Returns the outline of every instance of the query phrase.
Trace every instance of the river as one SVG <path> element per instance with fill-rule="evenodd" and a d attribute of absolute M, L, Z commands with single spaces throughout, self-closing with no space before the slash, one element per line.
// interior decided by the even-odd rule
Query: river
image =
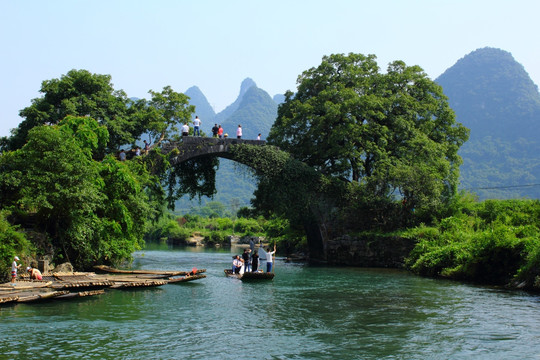
<path fill-rule="evenodd" d="M 540 296 L 526 293 L 418 277 L 403 271 L 384 269 L 317 267 L 277 261 L 274 281 L 247 283 L 224 276 L 223 269 L 231 266 L 231 249 L 174 249 L 155 247 L 134 254 L 133 268 L 152 269 L 189 270 L 194 266 L 207 269 L 207 278 L 189 283 L 171 284 L 160 287 L 128 290 L 107 290 L 103 295 L 73 300 L 53 301 L 35 304 L 20 304 L 0 308 L 0 359 L 330 359 L 540 359 Z"/>

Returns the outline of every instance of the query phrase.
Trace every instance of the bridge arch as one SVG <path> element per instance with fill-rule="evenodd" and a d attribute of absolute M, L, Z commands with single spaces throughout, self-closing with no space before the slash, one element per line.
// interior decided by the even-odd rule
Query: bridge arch
<path fill-rule="evenodd" d="M 261 147 L 267 147 L 265 140 L 249 140 L 229 138 L 221 138 L 195 137 L 189 136 L 183 137 L 181 142 L 171 142 L 163 145 L 162 148 L 164 153 L 171 153 L 169 160 L 170 164 L 173 166 L 188 160 L 203 157 L 211 156 L 225 158 L 245 165 L 252 168 L 258 172 L 266 172 L 259 165 L 261 152 L 266 153 L 263 148 L 258 153 L 260 158 L 249 156 L 241 156 L 233 149 L 240 145 L 247 145 Z M 272 149 L 271 151 L 274 155 L 278 149 L 272 146 L 268 146 L 268 150 Z M 288 156 L 288 153 L 281 151 L 281 156 Z"/>
<path fill-rule="evenodd" d="M 318 181 L 312 179 L 319 179 L 320 174 L 307 165 L 295 159 L 288 153 L 273 146 L 267 145 L 265 141 L 259 140 L 249 140 L 229 138 L 188 137 L 183 137 L 181 142 L 173 142 L 161 145 L 163 152 L 170 154 L 169 163 L 173 166 L 189 160 L 207 156 L 225 158 L 245 165 L 253 169 L 258 175 L 262 175 L 267 181 L 282 184 L 290 190 L 289 194 L 293 194 L 293 199 L 285 197 L 275 201 L 283 203 L 277 206 L 288 208 L 284 212 L 291 211 L 290 201 L 304 202 L 308 198 L 312 198 L 312 202 L 317 197 L 315 188 L 305 188 L 306 180 L 311 179 L 311 185 Z M 313 217 L 305 216 L 307 212 L 311 213 L 308 204 L 303 215 L 303 225 L 305 229 L 311 260 L 325 260 L 326 256 L 324 237 L 319 222 Z M 307 191 L 310 195 L 302 196 Z M 298 195 L 299 199 L 293 200 Z"/>

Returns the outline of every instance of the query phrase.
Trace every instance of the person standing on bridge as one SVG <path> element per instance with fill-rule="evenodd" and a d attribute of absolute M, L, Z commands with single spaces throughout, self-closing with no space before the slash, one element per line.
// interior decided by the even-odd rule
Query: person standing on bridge
<path fill-rule="evenodd" d="M 218 136 L 219 129 L 217 124 L 216 123 L 212 129 L 212 133 L 214 138 L 217 138 Z"/>
<path fill-rule="evenodd" d="M 224 131 L 222 127 L 220 126 L 222 125 L 219 125 L 218 130 L 218 136 L 219 138 L 223 138 L 223 133 Z"/>
<path fill-rule="evenodd" d="M 236 132 L 237 138 L 237 139 L 241 139 L 242 135 L 242 128 L 240 124 L 239 124 Z"/>
<path fill-rule="evenodd" d="M 200 136 L 200 126 L 202 123 L 202 121 L 196 116 L 193 122 L 194 127 L 194 131 L 193 135 L 196 136 Z"/>
<path fill-rule="evenodd" d="M 183 123 L 185 124 L 182 127 L 182 136 L 188 136 L 189 134 L 189 127 L 187 123 Z"/>

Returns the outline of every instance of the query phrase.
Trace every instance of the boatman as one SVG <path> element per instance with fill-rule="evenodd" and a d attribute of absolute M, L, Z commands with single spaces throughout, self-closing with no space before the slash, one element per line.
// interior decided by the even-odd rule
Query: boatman
<path fill-rule="evenodd" d="M 274 249 L 272 252 L 270 247 L 267 248 L 267 252 L 266 250 L 265 252 L 261 244 L 260 250 L 262 253 L 266 258 L 267 272 L 271 272 L 272 271 L 273 259 L 273 255 L 275 254 L 276 250 L 276 244 L 274 244 Z"/>

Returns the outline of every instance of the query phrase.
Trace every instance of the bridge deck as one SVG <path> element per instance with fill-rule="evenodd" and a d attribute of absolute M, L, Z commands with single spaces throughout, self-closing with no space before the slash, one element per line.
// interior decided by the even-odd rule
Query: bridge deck
<path fill-rule="evenodd" d="M 262 140 L 250 140 L 231 138 L 196 137 L 190 136 L 182 137 L 182 140 L 178 142 L 171 142 L 163 144 L 162 148 L 165 153 L 168 153 L 175 149 L 179 149 L 180 153 L 171 160 L 172 164 L 201 156 L 211 155 L 215 156 L 219 156 L 227 158 L 230 156 L 229 149 L 229 145 L 246 144 L 260 146 L 266 145 L 266 141 Z"/>

